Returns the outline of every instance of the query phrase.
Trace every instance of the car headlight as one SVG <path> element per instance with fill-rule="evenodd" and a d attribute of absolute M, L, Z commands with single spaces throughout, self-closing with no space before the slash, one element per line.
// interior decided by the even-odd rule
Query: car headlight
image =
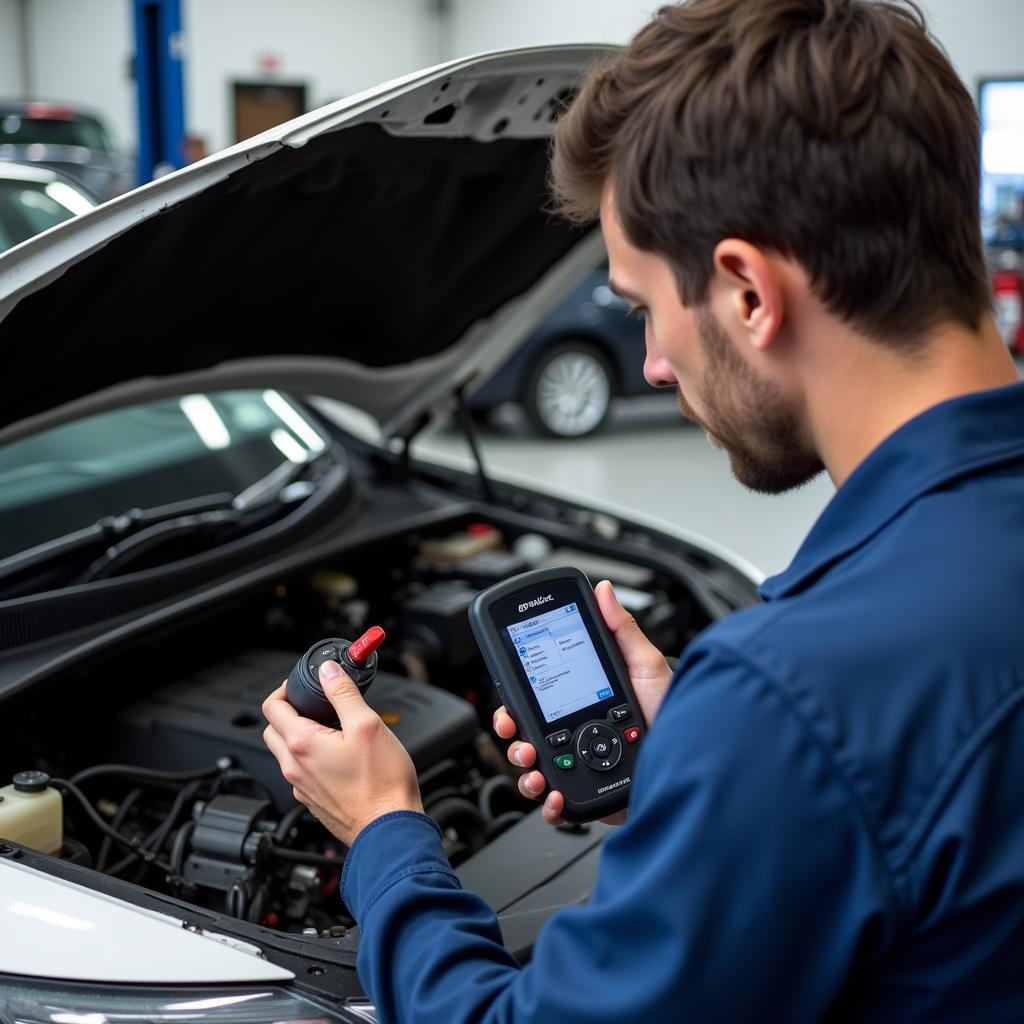
<path fill-rule="evenodd" d="M 41 981 L 27 978 L 0 976 L 0 1024 L 154 1024 L 158 1022 L 222 1024 L 371 1024 L 377 1019 L 372 1006 L 362 1000 L 329 1007 L 301 994 L 275 987 L 174 988 L 84 984 Z"/>

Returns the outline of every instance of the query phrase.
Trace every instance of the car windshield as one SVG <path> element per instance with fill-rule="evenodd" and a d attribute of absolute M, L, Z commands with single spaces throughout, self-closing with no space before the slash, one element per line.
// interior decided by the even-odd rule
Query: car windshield
<path fill-rule="evenodd" d="M 110 137 L 101 124 L 93 118 L 84 116 L 66 117 L 33 117 L 16 114 L 0 115 L 0 144 L 27 145 L 35 144 L 77 146 L 84 147 L 97 152 L 110 154 L 115 151 Z"/>
<path fill-rule="evenodd" d="M 0 448 L 0 559 L 89 526 L 105 516 L 119 515 L 133 508 L 150 508 L 217 493 L 238 494 L 286 462 L 301 463 L 325 447 L 325 441 L 291 401 L 277 391 L 269 390 L 187 395 L 108 412 L 66 424 Z"/>
<path fill-rule="evenodd" d="M 0 178 L 0 251 L 5 250 L 93 206 L 92 202 L 71 186 L 61 181 L 47 181 L 12 180 Z"/>

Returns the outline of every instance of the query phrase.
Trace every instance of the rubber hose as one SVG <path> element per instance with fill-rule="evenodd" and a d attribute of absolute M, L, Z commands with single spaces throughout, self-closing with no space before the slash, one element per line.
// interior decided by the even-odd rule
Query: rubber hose
<path fill-rule="evenodd" d="M 221 773 L 223 769 L 215 765 L 208 768 L 177 772 L 152 769 L 132 765 L 111 764 L 94 766 L 82 770 L 71 777 L 70 782 L 77 786 L 95 777 L 106 775 L 118 775 L 139 780 L 175 783 L 209 778 Z"/>
<path fill-rule="evenodd" d="M 495 818 L 488 823 L 487 832 L 487 838 L 490 840 L 495 838 L 502 833 L 525 817 L 525 812 L 517 810 L 511 810 Z"/>
<path fill-rule="evenodd" d="M 283 816 L 274 832 L 274 841 L 279 844 L 286 842 L 292 829 L 303 815 L 309 813 L 307 808 L 301 804 L 297 804 L 292 808 Z"/>
<path fill-rule="evenodd" d="M 145 791 L 143 787 L 136 787 L 127 794 L 122 800 L 110 823 L 112 828 L 119 830 L 124 819 L 133 805 Z M 104 835 L 96 861 L 96 869 L 105 872 L 111 846 L 111 837 Z"/>
<path fill-rule="evenodd" d="M 512 798 L 508 810 L 513 809 L 519 792 L 512 780 L 506 774 L 488 778 L 481 787 L 478 796 L 478 805 L 485 818 L 489 823 L 499 816 L 495 811 L 493 804 L 496 795 L 506 795 Z"/>
<path fill-rule="evenodd" d="M 59 789 L 66 789 L 79 803 L 94 825 L 105 835 L 109 836 L 130 851 L 135 852 L 141 845 L 136 841 L 132 840 L 118 832 L 100 817 L 87 798 L 78 787 L 68 780 L 52 778 L 51 785 Z M 162 869 L 170 873 L 170 865 L 158 859 L 147 850 L 142 856 L 146 863 L 154 863 Z"/>
<path fill-rule="evenodd" d="M 447 827 L 453 828 L 474 852 L 484 844 L 487 828 L 487 824 L 481 812 L 474 804 L 463 798 L 446 798 L 430 804 L 425 810 L 428 815 L 434 819 L 442 831 Z M 468 827 L 460 830 L 460 824 Z"/>
<path fill-rule="evenodd" d="M 278 859 L 313 866 L 337 868 L 342 868 L 344 857 L 333 857 L 300 850 L 293 850 L 289 848 L 277 845 L 270 845 L 269 850 L 270 854 Z"/>

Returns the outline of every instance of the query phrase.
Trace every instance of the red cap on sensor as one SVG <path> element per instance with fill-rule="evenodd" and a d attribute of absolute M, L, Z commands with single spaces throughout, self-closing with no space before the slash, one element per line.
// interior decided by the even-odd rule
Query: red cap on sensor
<path fill-rule="evenodd" d="M 351 644 L 348 649 L 348 657 L 353 661 L 360 664 L 364 662 L 369 656 L 374 651 L 379 647 L 385 638 L 385 632 L 381 627 L 375 626 L 369 629 L 358 639 Z"/>

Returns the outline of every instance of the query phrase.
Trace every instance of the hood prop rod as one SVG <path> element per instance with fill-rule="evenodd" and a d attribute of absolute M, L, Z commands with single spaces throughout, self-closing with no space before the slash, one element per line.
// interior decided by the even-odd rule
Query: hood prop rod
<path fill-rule="evenodd" d="M 490 503 L 497 503 L 492 482 L 487 474 L 478 442 L 477 434 L 463 389 L 459 389 L 456 396 L 459 422 L 464 435 L 475 462 L 483 496 Z"/>

